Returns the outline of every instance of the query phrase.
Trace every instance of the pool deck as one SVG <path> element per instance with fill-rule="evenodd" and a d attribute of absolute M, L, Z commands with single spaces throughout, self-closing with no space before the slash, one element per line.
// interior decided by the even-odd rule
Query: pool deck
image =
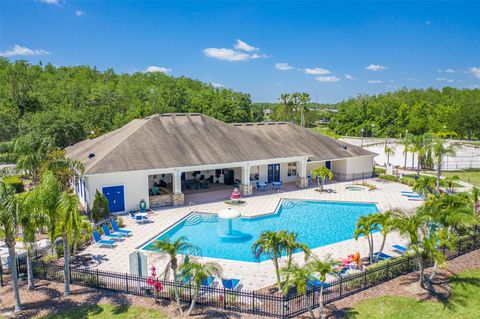
<path fill-rule="evenodd" d="M 376 203 L 381 212 L 392 208 L 401 208 L 408 211 L 417 208 L 422 202 L 408 200 L 401 192 L 411 190 L 408 186 L 402 184 L 390 182 L 383 183 L 372 180 L 366 180 L 379 188 L 373 191 L 347 191 L 344 186 L 352 184 L 352 182 L 333 183 L 326 185 L 326 188 L 333 189 L 336 193 L 317 192 L 314 188 L 302 189 L 296 189 L 279 193 L 252 196 L 245 199 L 246 205 L 236 207 L 242 216 L 249 217 L 274 213 L 281 199 L 299 199 L 329 201 L 360 202 Z M 222 200 L 190 206 L 174 207 L 161 209 L 148 216 L 153 222 L 138 225 L 128 216 L 123 217 L 126 227 L 132 230 L 134 235 L 121 242 L 114 248 L 105 248 L 92 245 L 83 250 L 79 255 L 89 255 L 93 257 L 96 263 L 90 267 L 106 270 L 125 273 L 129 272 L 129 255 L 189 214 L 193 210 L 204 213 L 216 213 L 228 207 Z M 244 289 L 255 290 L 268 286 L 275 283 L 275 275 L 271 261 L 256 263 L 209 258 L 205 257 L 201 260 L 216 261 L 223 267 L 223 278 L 231 277 L 241 279 Z M 362 257 L 368 255 L 368 245 L 365 239 L 354 240 L 352 239 L 321 247 L 312 249 L 313 253 L 321 258 L 330 255 L 336 259 L 342 258 L 359 250 Z M 155 264 L 158 269 L 163 269 L 167 259 L 156 253 L 143 251 L 148 257 L 149 265 Z M 384 250 L 387 254 L 396 255 L 391 249 L 391 245 L 406 242 L 397 234 L 389 234 Z M 381 234 L 374 234 L 375 247 L 380 247 Z M 300 263 L 304 262 L 302 254 L 298 254 L 294 257 L 296 262 Z"/>

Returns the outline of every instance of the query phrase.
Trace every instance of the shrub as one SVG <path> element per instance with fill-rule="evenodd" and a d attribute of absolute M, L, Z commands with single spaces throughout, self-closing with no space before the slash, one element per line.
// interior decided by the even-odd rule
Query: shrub
<path fill-rule="evenodd" d="M 409 186 L 413 186 L 415 182 L 415 181 L 410 178 L 408 178 L 402 177 L 400 180 L 401 183 Z"/>
<path fill-rule="evenodd" d="M 13 187 L 15 189 L 16 193 L 20 193 L 24 191 L 23 181 L 22 181 L 20 177 L 16 176 L 7 176 L 3 178 L 3 182 L 7 185 L 9 185 Z"/>
<path fill-rule="evenodd" d="M 117 224 L 120 228 L 124 226 L 124 223 L 123 218 L 119 217 L 118 217 L 116 221 L 117 221 Z"/>
<path fill-rule="evenodd" d="M 96 223 L 109 217 L 110 212 L 109 211 L 108 202 L 105 196 L 102 194 L 97 190 L 96 191 L 94 201 L 92 207 L 92 218 L 95 223 Z"/>
<path fill-rule="evenodd" d="M 396 182 L 398 181 L 398 177 L 393 175 L 382 174 L 378 176 L 378 178 L 383 180 Z"/>
<path fill-rule="evenodd" d="M 42 261 L 48 264 L 49 263 L 55 262 L 56 258 L 53 254 L 49 254 L 41 258 Z"/>

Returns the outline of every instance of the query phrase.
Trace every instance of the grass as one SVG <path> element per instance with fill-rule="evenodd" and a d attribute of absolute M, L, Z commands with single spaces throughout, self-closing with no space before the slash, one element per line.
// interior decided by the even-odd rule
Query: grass
<path fill-rule="evenodd" d="M 123 319 L 131 319 L 135 318 L 144 319 L 148 319 L 153 318 L 157 319 L 167 318 L 165 315 L 156 310 L 146 308 L 129 306 L 125 305 L 118 306 L 107 304 L 92 305 L 73 308 L 67 311 L 60 312 L 56 314 L 45 317 L 45 319 L 106 319 L 110 318 Z"/>
<path fill-rule="evenodd" d="M 419 301 L 413 298 L 408 297 L 388 296 L 366 300 L 360 303 L 348 313 L 348 318 L 353 319 L 361 319 L 366 318 L 373 319 L 377 318 L 388 319 L 400 318 L 405 319 L 421 319 L 438 318 L 449 319 L 460 318 L 469 319 L 478 318 L 480 313 L 480 269 L 463 272 L 449 279 L 452 290 L 451 297 L 443 302 L 427 301 Z"/>
<path fill-rule="evenodd" d="M 480 169 L 465 169 L 467 170 L 458 171 L 454 171 L 442 172 L 442 175 L 446 177 L 450 177 L 454 175 L 457 175 L 460 179 L 461 180 L 472 184 L 476 186 L 480 187 Z"/>
<path fill-rule="evenodd" d="M 336 134 L 333 130 L 326 126 L 318 126 L 314 128 L 314 130 L 322 134 L 336 139 L 340 138 L 340 135 Z"/>

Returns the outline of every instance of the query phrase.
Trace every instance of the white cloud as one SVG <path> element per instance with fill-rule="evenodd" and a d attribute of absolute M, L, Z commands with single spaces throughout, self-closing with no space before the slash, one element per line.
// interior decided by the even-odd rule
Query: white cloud
<path fill-rule="evenodd" d="M 40 2 L 47 4 L 53 5 L 57 5 L 59 4 L 59 0 L 40 0 Z"/>
<path fill-rule="evenodd" d="M 259 48 L 252 46 L 241 40 L 237 39 L 235 44 L 234 47 L 234 48 L 238 50 L 242 50 L 247 52 L 258 51 L 259 49 Z"/>
<path fill-rule="evenodd" d="M 427 24 L 425 25 L 430 25 L 431 23 L 430 19 L 429 21 L 428 19 L 425 23 Z"/>
<path fill-rule="evenodd" d="M 302 70 L 307 74 L 318 75 L 324 75 L 329 74 L 332 72 L 326 69 L 315 67 L 317 68 L 306 68 Z"/>
<path fill-rule="evenodd" d="M 280 63 L 276 63 L 275 65 L 275 68 L 282 71 L 286 71 L 294 69 L 294 67 L 290 66 L 288 63 L 284 62 Z"/>
<path fill-rule="evenodd" d="M 381 71 L 386 69 L 388 67 L 382 66 L 384 65 L 375 64 L 371 64 L 366 67 L 366 70 L 373 71 Z"/>
<path fill-rule="evenodd" d="M 0 52 L 0 56 L 6 57 L 17 56 L 35 56 L 46 55 L 51 54 L 47 51 L 42 49 L 35 49 L 33 50 L 26 47 L 21 46 L 17 44 L 16 43 L 12 49 Z"/>
<path fill-rule="evenodd" d="M 399 85 L 395 85 L 387 84 L 386 87 L 389 88 L 399 88 L 400 86 Z"/>
<path fill-rule="evenodd" d="M 351 80 L 356 80 L 356 78 L 349 74 L 346 74 L 344 75 L 346 79 Z"/>
<path fill-rule="evenodd" d="M 224 85 L 220 83 L 210 82 L 211 85 L 215 88 L 220 88 L 224 87 Z"/>
<path fill-rule="evenodd" d="M 457 72 L 453 69 L 449 68 L 445 69 L 437 69 L 437 72 L 444 73 L 453 73 Z"/>
<path fill-rule="evenodd" d="M 446 81 L 447 79 L 443 77 L 437 77 L 436 80 L 439 81 Z"/>
<path fill-rule="evenodd" d="M 455 82 L 454 81 L 453 79 L 450 79 L 446 82 L 451 83 Z"/>
<path fill-rule="evenodd" d="M 379 80 L 368 80 L 367 83 L 372 84 L 380 84 L 383 82 Z"/>
<path fill-rule="evenodd" d="M 86 13 L 84 11 L 80 10 L 76 10 L 75 13 L 75 15 L 79 17 L 84 15 Z"/>
<path fill-rule="evenodd" d="M 255 59 L 268 57 L 267 55 L 254 53 L 254 54 L 247 53 L 226 48 L 207 48 L 202 51 L 208 57 L 228 61 L 245 61 Z M 238 43 L 234 46 L 237 47 Z"/>
<path fill-rule="evenodd" d="M 335 76 L 320 76 L 315 78 L 317 79 L 316 80 L 320 82 L 335 82 L 340 81 L 340 78 L 339 78 Z"/>
<path fill-rule="evenodd" d="M 470 73 L 475 77 L 480 79 L 480 67 L 472 67 L 470 68 L 469 69 L 469 73 Z"/>
<path fill-rule="evenodd" d="M 168 73 L 172 71 L 172 69 L 164 67 L 154 66 L 148 66 L 145 71 L 146 72 L 153 73 L 157 72 L 164 73 Z"/>

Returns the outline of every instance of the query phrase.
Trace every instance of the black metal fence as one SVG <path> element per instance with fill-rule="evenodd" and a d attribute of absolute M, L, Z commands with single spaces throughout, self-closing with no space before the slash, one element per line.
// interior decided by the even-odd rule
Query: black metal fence
<path fill-rule="evenodd" d="M 307 295 L 292 294 L 285 296 L 280 294 L 276 295 L 259 293 L 254 291 L 234 291 L 222 288 L 201 286 L 198 301 L 199 306 L 218 308 L 230 311 L 281 318 L 289 318 L 297 316 L 308 311 L 307 302 L 314 308 L 319 307 L 319 288 L 315 288 L 308 291 Z M 323 299 L 324 305 L 385 282 L 402 275 L 418 270 L 418 262 L 415 255 L 407 255 L 374 264 L 362 272 L 338 278 L 328 283 L 328 287 L 324 289 Z M 132 275 L 85 268 L 72 268 L 70 271 L 72 284 L 98 289 L 103 289 L 152 298 L 160 298 L 174 301 L 174 282 L 168 281 L 160 281 L 162 288 L 158 292 L 148 282 L 148 278 Z M 443 252 L 448 260 L 476 249 L 480 248 L 480 228 L 476 227 L 471 234 L 458 240 L 454 248 L 450 250 L 443 246 Z M 38 258 L 33 261 L 34 277 L 38 279 L 63 282 L 63 266 L 47 263 Z M 186 303 L 192 301 L 196 287 L 189 284 L 177 284 L 180 292 L 180 300 Z M 26 262 L 23 257 L 18 264 L 19 273 L 26 274 Z M 39 252 L 38 256 L 44 254 L 46 250 Z M 431 266 L 430 262 L 425 266 Z"/>

